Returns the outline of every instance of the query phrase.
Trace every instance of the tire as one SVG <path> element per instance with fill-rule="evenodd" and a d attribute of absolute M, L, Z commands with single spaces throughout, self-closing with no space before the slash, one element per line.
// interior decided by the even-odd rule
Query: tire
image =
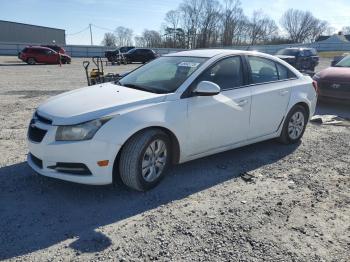
<path fill-rule="evenodd" d="M 27 64 L 31 65 L 35 65 L 36 64 L 36 60 L 33 58 L 28 58 L 27 60 Z"/>
<path fill-rule="evenodd" d="M 308 116 L 306 111 L 304 107 L 300 105 L 295 105 L 290 111 L 287 116 L 283 126 L 280 137 L 279 136 L 278 141 L 284 144 L 294 144 L 300 141 L 305 131 L 306 126 L 308 121 Z"/>
<path fill-rule="evenodd" d="M 130 188 L 140 191 L 146 191 L 152 189 L 162 180 L 170 164 L 171 154 L 170 145 L 171 145 L 169 137 L 165 133 L 158 129 L 150 129 L 137 134 L 130 138 L 124 146 L 121 153 L 119 163 L 119 169 L 120 177 L 123 183 Z M 165 149 L 165 153 L 160 153 L 158 158 L 156 155 L 155 151 L 161 152 L 164 145 Z M 164 159 L 161 163 L 160 159 Z M 141 169 L 144 165 L 145 169 Z M 148 161 L 150 164 L 146 165 Z"/>

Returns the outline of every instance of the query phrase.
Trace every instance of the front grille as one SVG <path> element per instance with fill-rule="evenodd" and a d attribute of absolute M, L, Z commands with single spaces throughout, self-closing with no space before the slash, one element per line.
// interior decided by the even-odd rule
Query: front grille
<path fill-rule="evenodd" d="M 43 164 L 42 160 L 36 157 L 32 154 L 30 154 L 30 158 L 33 163 L 38 167 L 41 169 L 43 168 Z"/>
<path fill-rule="evenodd" d="M 29 126 L 28 133 L 28 137 L 31 141 L 39 143 L 42 141 L 47 132 L 48 131 L 39 128 L 34 125 L 34 121 L 32 120 Z"/>
<path fill-rule="evenodd" d="M 36 112 L 35 113 L 35 118 L 39 121 L 46 124 L 51 125 L 52 125 L 52 120 L 46 118 L 41 116 Z"/>
<path fill-rule="evenodd" d="M 48 168 L 56 170 L 57 172 L 75 175 L 92 175 L 91 171 L 89 169 L 85 164 L 79 163 L 67 163 L 59 162 L 54 166 L 48 166 Z"/>

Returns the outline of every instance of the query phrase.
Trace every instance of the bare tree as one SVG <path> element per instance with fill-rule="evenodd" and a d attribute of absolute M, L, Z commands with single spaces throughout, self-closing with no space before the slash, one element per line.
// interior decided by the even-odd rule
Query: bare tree
<path fill-rule="evenodd" d="M 146 45 L 146 44 L 145 40 L 143 36 L 135 36 L 134 38 L 135 46 L 138 47 L 145 47 Z"/>
<path fill-rule="evenodd" d="M 132 29 L 127 28 L 120 26 L 115 29 L 116 43 L 117 46 L 129 46 L 133 44 L 132 38 L 133 34 L 133 33 Z"/>
<path fill-rule="evenodd" d="M 299 43 L 316 40 L 314 39 L 321 34 L 326 31 L 328 25 L 327 22 L 319 20 L 313 16 L 311 12 L 293 9 L 288 9 L 283 15 L 281 19 L 281 24 L 284 29 L 287 33 L 289 37 L 293 42 Z"/>
<path fill-rule="evenodd" d="M 329 26 L 328 27 L 324 33 L 324 34 L 329 36 L 335 34 L 337 30 L 336 29 L 335 27 Z"/>
<path fill-rule="evenodd" d="M 180 19 L 180 12 L 175 10 L 170 10 L 172 11 L 167 12 L 165 18 L 165 22 L 170 26 L 167 26 L 166 31 L 167 34 L 172 36 L 173 46 L 175 48 L 177 44 L 177 31 Z"/>
<path fill-rule="evenodd" d="M 330 28 L 329 23 L 326 21 L 324 21 L 316 19 L 315 24 L 315 25 L 312 29 L 310 33 L 310 37 L 308 39 L 309 42 L 313 42 L 317 39 L 324 33 L 328 31 L 328 28 Z"/>
<path fill-rule="evenodd" d="M 144 40 L 144 46 L 146 47 L 150 47 L 154 48 L 157 47 L 161 47 L 162 43 L 161 42 L 161 37 L 160 33 L 154 30 L 144 30 L 142 37 Z"/>
<path fill-rule="evenodd" d="M 350 35 L 350 26 L 344 26 L 341 31 L 343 31 L 341 32 L 345 35 Z"/>
<path fill-rule="evenodd" d="M 266 42 L 276 36 L 278 31 L 278 28 L 275 22 L 261 11 L 255 11 L 252 17 L 249 21 L 248 28 L 248 34 L 250 41 L 251 46 L 260 42 Z"/>
<path fill-rule="evenodd" d="M 188 48 L 192 48 L 196 47 L 198 30 L 199 21 L 202 14 L 202 1 L 200 0 L 184 0 L 182 4 L 180 4 L 179 10 L 181 14 L 181 20 L 182 28 L 185 32 L 186 36 L 186 47 Z"/>
<path fill-rule="evenodd" d="M 222 25 L 222 42 L 223 46 L 229 46 L 234 44 L 238 44 L 242 38 L 243 29 L 245 28 L 247 19 L 245 16 L 241 7 L 241 2 L 238 0 L 225 0 L 223 10 L 221 15 Z"/>
<path fill-rule="evenodd" d="M 202 10 L 201 15 L 198 22 L 198 30 L 199 34 L 198 38 L 197 47 L 203 48 L 208 47 L 212 45 L 216 45 L 216 43 L 218 36 L 216 33 L 218 31 L 218 27 L 220 19 L 220 7 L 221 9 L 220 3 L 216 0 L 202 0 Z"/>
<path fill-rule="evenodd" d="M 116 36 L 112 33 L 106 33 L 105 32 L 104 37 L 101 44 L 107 47 L 115 47 L 116 45 Z"/>

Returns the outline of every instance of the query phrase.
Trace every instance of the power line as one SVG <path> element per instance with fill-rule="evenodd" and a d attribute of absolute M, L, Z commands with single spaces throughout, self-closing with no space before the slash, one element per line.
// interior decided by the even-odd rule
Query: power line
<path fill-rule="evenodd" d="M 91 25 L 99 29 L 111 32 L 114 32 L 115 30 L 103 27 L 95 25 L 96 24 L 93 24 Z"/>
<path fill-rule="evenodd" d="M 87 26 L 87 27 L 75 33 L 67 34 L 65 34 L 71 36 L 72 35 L 76 35 L 81 33 L 89 29 L 89 26 Z"/>

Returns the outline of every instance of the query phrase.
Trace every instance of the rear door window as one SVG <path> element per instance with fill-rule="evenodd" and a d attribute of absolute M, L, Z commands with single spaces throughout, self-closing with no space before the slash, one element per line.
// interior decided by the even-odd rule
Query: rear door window
<path fill-rule="evenodd" d="M 285 80 L 293 78 L 297 78 L 295 74 L 285 66 L 277 62 L 265 58 L 250 56 L 249 55 L 248 59 L 251 70 L 251 77 L 253 84 L 269 82 L 280 80 Z"/>
<path fill-rule="evenodd" d="M 296 78 L 296 75 L 286 67 L 282 65 L 281 64 L 276 62 L 276 66 L 277 66 L 279 80 L 284 80 L 294 78 Z"/>
<path fill-rule="evenodd" d="M 253 56 L 248 56 L 248 60 L 251 70 L 251 77 L 252 81 L 254 84 L 261 83 L 270 82 L 279 80 L 277 68 L 275 62 L 271 60 L 264 58 Z"/>

